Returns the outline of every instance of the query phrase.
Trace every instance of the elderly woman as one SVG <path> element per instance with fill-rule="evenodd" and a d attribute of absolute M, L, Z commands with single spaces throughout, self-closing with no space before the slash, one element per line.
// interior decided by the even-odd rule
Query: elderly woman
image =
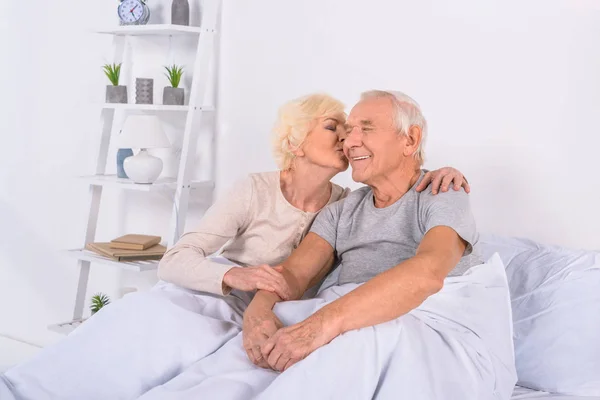
<path fill-rule="evenodd" d="M 4 378 L 18 399 L 58 398 L 63 399 L 123 399 L 134 398 L 172 378 L 192 363 L 212 354 L 245 328 L 248 349 L 257 348 L 282 325 L 263 324 L 260 319 L 242 319 L 255 290 L 265 290 L 285 300 L 294 294 L 277 266 L 286 259 L 305 236 L 318 212 L 326 206 L 346 197 L 350 191 L 330 182 L 335 175 L 347 169 L 348 161 L 342 150 L 345 119 L 343 103 L 327 95 L 316 94 L 293 100 L 282 107 L 274 131 L 274 152 L 280 171 L 253 174 L 242 180 L 208 210 L 197 228 L 185 234 L 165 255 L 159 265 L 158 275 L 163 281 L 149 292 L 132 294 L 99 312 L 65 340 L 41 352 L 38 357 L 7 372 Z M 452 183 L 455 190 L 467 185 L 458 171 L 445 168 L 427 176 L 422 185 L 424 189 L 432 180 L 436 189 L 446 191 Z M 322 280 L 323 275 L 316 275 L 309 286 L 314 286 Z M 209 257 L 221 250 L 218 258 Z M 35 386 L 29 380 L 35 375 Z"/>

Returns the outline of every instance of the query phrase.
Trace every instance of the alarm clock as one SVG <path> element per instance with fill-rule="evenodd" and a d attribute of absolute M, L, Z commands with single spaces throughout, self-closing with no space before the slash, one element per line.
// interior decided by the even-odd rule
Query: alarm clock
<path fill-rule="evenodd" d="M 149 19 L 150 15 L 150 11 L 144 0 L 121 0 L 117 10 L 121 25 L 143 25 L 147 23 Z"/>

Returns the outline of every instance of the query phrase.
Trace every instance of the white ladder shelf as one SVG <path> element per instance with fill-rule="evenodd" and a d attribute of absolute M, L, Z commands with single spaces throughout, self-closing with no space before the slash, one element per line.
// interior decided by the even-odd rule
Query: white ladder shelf
<path fill-rule="evenodd" d="M 209 82 L 210 65 L 215 59 L 217 28 L 220 6 L 220 2 L 205 2 L 201 27 L 170 25 L 121 26 L 96 32 L 113 36 L 114 62 L 121 63 L 125 58 L 127 40 L 131 36 L 147 36 L 152 35 L 169 36 L 190 35 L 198 38 L 193 76 L 189 96 L 189 104 L 181 106 L 154 104 L 103 104 L 101 114 L 102 131 L 97 144 L 94 175 L 80 177 L 90 185 L 86 208 L 88 214 L 84 240 L 80 249 L 66 250 L 66 254 L 77 259 L 79 271 L 79 277 L 72 320 L 48 326 L 50 330 L 67 335 L 84 321 L 83 314 L 91 263 L 97 263 L 139 272 L 157 269 L 158 261 L 138 261 L 118 262 L 86 250 L 84 245 L 95 240 L 102 189 L 106 186 L 115 187 L 126 190 L 151 191 L 167 191 L 174 192 L 170 224 L 167 237 L 169 246 L 173 245 L 184 231 L 191 190 L 198 189 L 211 194 L 214 187 L 214 167 L 209 181 L 192 181 L 192 176 L 200 124 L 205 113 L 214 111 L 214 105 L 205 105 L 205 99 L 209 83 L 215 88 L 215 78 Z M 155 113 L 166 111 L 179 111 L 186 117 L 180 160 L 176 179 L 160 179 L 152 184 L 136 184 L 129 180 L 106 174 L 106 167 L 111 133 L 115 122 L 115 114 L 117 110 Z M 211 144 L 214 148 L 214 126 Z M 210 153 L 213 158 L 215 153 L 213 148 Z"/>

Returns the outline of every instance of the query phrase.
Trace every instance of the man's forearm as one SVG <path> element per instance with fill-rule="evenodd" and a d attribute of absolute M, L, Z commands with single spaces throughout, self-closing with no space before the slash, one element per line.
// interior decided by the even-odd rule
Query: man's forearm
<path fill-rule="evenodd" d="M 305 291 L 322 282 L 322 281 L 327 275 L 331 270 L 333 266 L 335 261 L 335 257 L 334 254 L 331 254 L 330 258 L 324 266 L 308 283 L 302 294 L 303 295 Z"/>
<path fill-rule="evenodd" d="M 289 300 L 299 300 L 307 290 L 325 276 L 332 266 L 334 258 L 334 249 L 328 242 L 313 232 L 309 232 L 300 245 L 280 266 L 274 268 L 283 275 L 292 293 L 292 295 Z"/>
<path fill-rule="evenodd" d="M 334 327 L 333 331 L 339 334 L 352 330 L 383 323 L 402 316 L 418 306 L 430 296 L 442 289 L 444 280 L 450 271 L 457 265 L 465 251 L 467 243 L 451 228 L 443 226 L 433 228 L 427 232 L 418 248 L 415 256 L 384 272 L 327 306 L 322 308 L 317 314 Z"/>
<path fill-rule="evenodd" d="M 288 300 L 297 300 L 301 299 L 305 292 L 313 285 L 317 283 L 321 274 L 318 275 L 310 279 L 307 277 L 300 275 L 294 274 L 294 269 L 286 268 L 285 264 L 282 265 L 280 270 L 279 270 L 285 279 L 292 294 Z"/>
<path fill-rule="evenodd" d="M 321 279 L 327 271 L 316 276 L 309 280 L 307 277 L 299 276 L 295 275 L 291 270 L 285 268 L 285 266 L 276 267 L 286 280 L 291 291 L 292 295 L 289 300 L 299 300 L 307 290 Z M 250 308 L 250 306 L 262 309 L 272 309 L 276 303 L 283 301 L 278 295 L 272 292 L 264 290 L 258 290 L 248 308 Z"/>
<path fill-rule="evenodd" d="M 323 308 L 315 314 L 321 314 L 325 321 L 335 327 L 333 331 L 338 335 L 348 331 L 382 323 L 395 319 L 407 313 L 421 304 L 426 298 L 439 291 L 443 285 L 443 278 L 435 274 L 428 273 L 423 264 L 429 261 L 421 257 L 416 256 L 379 275 L 342 297 Z"/>

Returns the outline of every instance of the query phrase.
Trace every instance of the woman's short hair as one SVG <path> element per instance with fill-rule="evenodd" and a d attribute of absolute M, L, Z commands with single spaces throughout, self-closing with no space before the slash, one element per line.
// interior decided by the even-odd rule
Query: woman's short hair
<path fill-rule="evenodd" d="M 293 151 L 302 146 L 308 134 L 316 125 L 319 118 L 336 117 L 334 118 L 343 120 L 339 122 L 345 122 L 344 104 L 338 100 L 326 94 L 318 93 L 304 96 L 290 101 L 283 105 L 279 110 L 277 120 L 273 129 L 272 141 L 273 149 L 273 154 L 279 170 L 287 170 L 292 168 L 294 156 Z"/>

